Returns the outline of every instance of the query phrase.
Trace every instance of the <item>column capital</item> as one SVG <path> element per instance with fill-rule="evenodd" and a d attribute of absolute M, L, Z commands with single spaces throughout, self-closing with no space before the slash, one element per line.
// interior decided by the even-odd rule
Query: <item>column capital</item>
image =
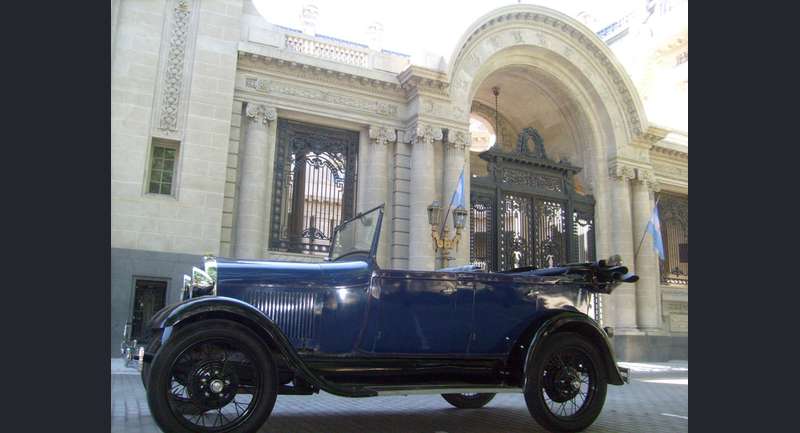
<path fill-rule="evenodd" d="M 609 167 L 609 176 L 612 180 L 629 181 L 636 178 L 636 174 L 634 169 L 632 166 L 616 164 Z"/>
<path fill-rule="evenodd" d="M 277 112 L 276 108 L 264 105 L 265 104 L 248 103 L 245 112 L 246 116 L 249 121 L 249 124 L 254 125 L 265 125 L 269 122 L 274 121 L 277 117 Z"/>
<path fill-rule="evenodd" d="M 470 135 L 468 131 L 453 129 L 449 129 L 444 143 L 458 150 L 465 150 L 468 148 L 470 140 Z"/>
<path fill-rule="evenodd" d="M 660 191 L 660 185 L 655 176 L 652 170 L 648 170 L 640 168 L 636 170 L 636 182 L 640 183 L 645 186 L 651 191 L 657 192 Z"/>
<path fill-rule="evenodd" d="M 414 143 L 424 143 L 431 144 L 435 141 L 441 141 L 443 138 L 443 132 L 442 128 L 431 125 L 418 122 L 410 128 L 404 132 L 404 138 L 407 142 Z"/>
<path fill-rule="evenodd" d="M 371 140 L 375 143 L 379 145 L 385 145 L 389 142 L 393 142 L 397 140 L 397 134 L 395 129 L 390 127 L 370 125 L 369 130 L 369 136 Z"/>

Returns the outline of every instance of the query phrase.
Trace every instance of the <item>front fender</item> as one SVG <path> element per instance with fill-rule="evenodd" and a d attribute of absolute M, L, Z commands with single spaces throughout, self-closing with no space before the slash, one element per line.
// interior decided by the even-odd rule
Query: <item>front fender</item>
<path fill-rule="evenodd" d="M 173 334 L 173 330 L 178 328 L 185 323 L 200 320 L 204 317 L 231 318 L 244 325 L 248 326 L 260 336 L 267 340 L 265 344 L 272 343 L 272 347 L 281 353 L 289 366 L 299 375 L 308 382 L 332 394 L 351 397 L 365 397 L 378 395 L 374 391 L 361 388 L 340 386 L 329 382 L 312 372 L 301 358 L 279 327 L 263 313 L 248 303 L 233 298 L 214 296 L 201 296 L 168 307 L 158 312 L 150 322 L 150 329 L 162 329 L 160 346 L 167 345 Z"/>
<path fill-rule="evenodd" d="M 616 363 L 612 345 L 607 335 L 593 319 L 580 313 L 565 311 L 554 316 L 543 322 L 532 338 L 526 355 L 524 367 L 524 378 L 527 383 L 527 369 L 536 354 L 543 346 L 548 337 L 560 331 L 567 331 L 576 332 L 587 338 L 598 347 L 605 360 L 608 383 L 615 385 L 623 385 L 625 382 Z"/>

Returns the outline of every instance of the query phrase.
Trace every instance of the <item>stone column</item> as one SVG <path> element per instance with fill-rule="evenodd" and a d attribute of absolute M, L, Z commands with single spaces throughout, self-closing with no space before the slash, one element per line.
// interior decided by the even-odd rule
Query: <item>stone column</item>
<path fill-rule="evenodd" d="M 277 116 L 276 109 L 260 104 L 248 103 L 245 111 L 246 129 L 243 150 L 239 151 L 241 155 L 238 203 L 236 215 L 236 230 L 235 257 L 245 259 L 258 259 L 262 257 L 267 237 L 266 232 L 267 207 L 266 199 L 268 176 L 268 144 L 270 133 L 269 123 L 273 123 Z"/>
<path fill-rule="evenodd" d="M 442 196 L 440 200 L 443 208 L 443 218 L 453 196 L 460 175 L 466 159 L 466 151 L 469 141 L 468 132 L 450 129 L 444 148 L 444 156 L 442 188 Z M 453 259 L 448 266 L 465 265 L 469 257 L 469 227 L 465 224 L 457 250 L 453 250 L 448 253 Z M 445 222 L 451 234 L 454 234 L 453 215 L 454 206 Z M 464 206 L 469 210 L 469 197 L 466 195 Z M 466 186 L 469 180 L 465 169 L 465 195 L 467 193 Z M 442 266 L 444 266 L 444 260 L 442 260 Z"/>
<path fill-rule="evenodd" d="M 645 232 L 652 214 L 654 202 L 651 198 L 651 192 L 659 189 L 651 172 L 639 170 L 637 178 L 633 183 L 633 194 L 632 207 L 635 247 L 639 248 L 635 258 L 636 270 L 639 280 L 636 284 L 636 307 L 638 328 L 642 331 L 652 331 L 660 328 L 660 323 L 658 311 L 658 284 L 659 280 L 658 255 L 654 248 L 652 235 Z"/>
<path fill-rule="evenodd" d="M 624 264 L 628 267 L 630 271 L 635 272 L 634 265 L 634 252 L 633 231 L 631 211 L 630 182 L 636 176 L 632 167 L 616 165 L 609 169 L 611 180 L 609 187 L 611 194 L 612 241 L 613 249 L 612 254 L 620 255 Z M 614 305 L 615 319 L 613 324 L 618 331 L 635 333 L 637 329 L 636 314 L 636 293 L 635 286 L 631 284 L 620 284 L 614 291 L 610 297 Z"/>
<path fill-rule="evenodd" d="M 369 138 L 370 156 L 367 168 L 368 177 L 365 187 L 365 206 L 361 206 L 365 210 L 384 204 L 384 218 L 382 223 L 379 247 L 377 253 L 378 265 L 387 268 L 389 251 L 387 247 L 391 242 L 391 221 L 389 217 L 391 213 L 391 205 L 388 195 L 388 187 L 390 176 L 388 157 L 390 147 L 397 138 L 397 134 L 394 128 L 379 126 L 369 126 Z"/>
<path fill-rule="evenodd" d="M 409 270 L 433 270 L 435 266 L 435 256 L 430 233 L 431 229 L 428 221 L 427 208 L 436 198 L 434 194 L 434 141 L 442 140 L 443 134 L 441 128 L 417 124 L 415 128 L 407 133 L 411 143 L 411 158 L 409 212 Z"/>

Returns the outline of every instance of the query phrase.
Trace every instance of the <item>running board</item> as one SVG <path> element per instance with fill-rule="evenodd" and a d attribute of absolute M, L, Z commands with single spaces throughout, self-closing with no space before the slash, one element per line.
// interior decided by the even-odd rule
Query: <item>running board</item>
<path fill-rule="evenodd" d="M 366 388 L 375 392 L 380 396 L 401 395 L 417 395 L 473 393 L 523 393 L 522 388 L 512 387 L 493 386 L 466 384 L 455 384 L 451 385 L 395 386 L 373 386 Z"/>

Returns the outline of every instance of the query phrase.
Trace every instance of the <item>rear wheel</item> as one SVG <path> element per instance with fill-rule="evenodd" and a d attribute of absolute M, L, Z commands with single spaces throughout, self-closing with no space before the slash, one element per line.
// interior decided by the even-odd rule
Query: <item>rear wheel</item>
<path fill-rule="evenodd" d="M 460 393 L 456 394 L 442 394 L 442 397 L 449 403 L 457 408 L 470 409 L 480 408 L 486 405 L 495 397 L 495 393 Z"/>
<path fill-rule="evenodd" d="M 530 365 L 527 366 L 527 379 L 524 394 L 527 406 L 534 419 L 548 431 L 571 432 L 583 430 L 593 423 L 602 409 L 605 400 L 607 387 L 603 360 L 595 347 L 581 335 L 570 332 L 556 333 L 546 341 L 541 351 L 535 355 Z"/>
<path fill-rule="evenodd" d="M 150 369 L 149 385 L 147 391 L 149 405 L 155 421 L 164 431 L 188 433 L 193 432 L 236 433 L 254 432 L 263 425 L 273 408 L 277 393 L 277 379 L 274 361 L 261 340 L 244 326 L 226 321 L 203 321 L 180 330 L 156 355 Z"/>

